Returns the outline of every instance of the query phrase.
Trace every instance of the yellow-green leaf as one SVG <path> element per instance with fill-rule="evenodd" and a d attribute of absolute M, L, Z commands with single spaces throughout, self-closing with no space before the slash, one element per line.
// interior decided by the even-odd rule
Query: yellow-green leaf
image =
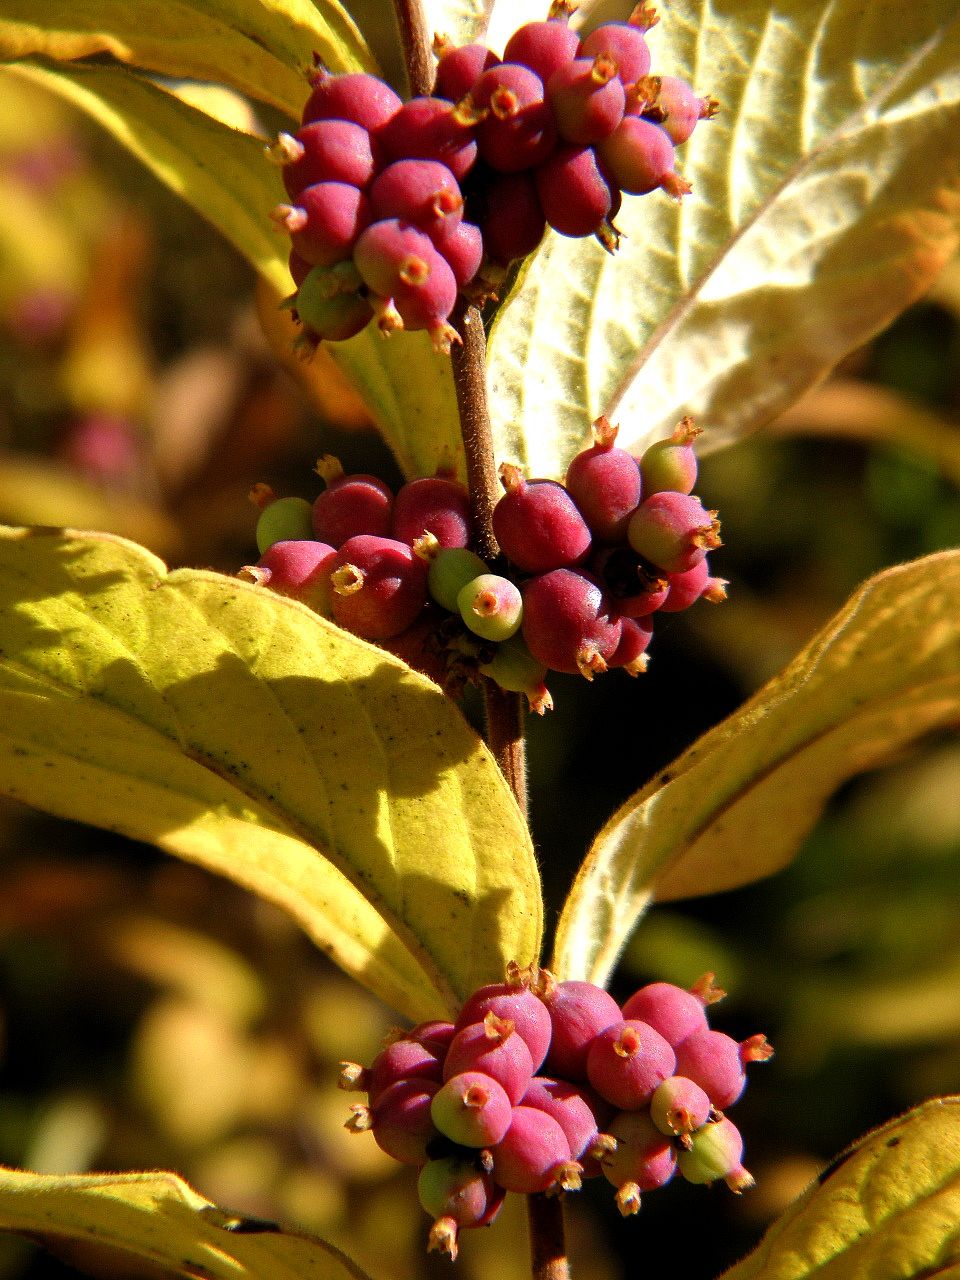
<path fill-rule="evenodd" d="M 892 759 L 926 733 L 960 724 L 960 551 L 950 551 L 885 571 L 868 581 L 784 671 L 755 694 L 742 709 L 702 737 L 625 804 L 598 835 L 568 897 L 558 929 L 554 967 L 561 975 L 605 983 L 634 925 L 651 900 L 669 900 L 731 889 L 775 872 L 791 860 L 832 792 L 849 777 Z"/>
<path fill-rule="evenodd" d="M 46 1244 L 80 1264 L 85 1274 L 117 1276 L 120 1267 L 146 1265 L 150 1274 L 225 1280 L 259 1277 L 284 1280 L 368 1280 L 367 1275 L 338 1249 L 322 1240 L 220 1210 L 173 1173 L 157 1172 L 55 1176 L 0 1168 L 0 1230 L 16 1233 Z"/>
<path fill-rule="evenodd" d="M 262 141 L 229 128 L 151 83 L 119 68 L 59 66 L 51 69 L 20 63 L 9 70 L 49 89 L 89 115 L 141 160 L 158 178 L 209 220 L 281 294 L 293 289 L 286 264 L 290 242 L 274 230 L 268 215 L 274 206 L 286 198 L 278 170 L 264 159 Z"/>
<path fill-rule="evenodd" d="M 514 301 L 500 313 L 490 346 L 489 393 L 498 452 L 541 475 L 560 476 L 600 411 L 620 422 L 622 443 L 637 448 L 668 431 L 683 413 L 692 413 L 707 429 L 703 448 L 717 448 L 762 425 L 921 294 L 955 250 L 960 229 L 960 18 L 954 0 L 902 6 L 893 21 L 887 0 L 739 0 L 670 0 L 650 36 L 654 72 L 684 75 L 722 102 L 719 116 L 701 124 L 677 156 L 695 191 L 678 204 L 662 193 L 626 198 L 616 221 L 625 234 L 621 251 L 611 258 L 593 240 L 569 240 L 550 232 Z"/>
<path fill-rule="evenodd" d="M 876 1280 L 955 1280 L 960 1273 L 960 1097 L 931 1100 L 867 1135 L 834 1162 L 770 1230 L 757 1248 L 744 1260 L 723 1274 L 723 1280 Z"/>
<path fill-rule="evenodd" d="M 426 332 L 396 333 L 385 339 L 372 324 L 351 340 L 327 344 L 328 353 L 361 396 L 406 477 L 433 475 L 441 458 L 454 457 L 463 471 L 459 422 L 450 357 L 435 353 Z"/>
<path fill-rule="evenodd" d="M 333 72 L 375 69 L 369 51 L 352 20 L 337 0 L 190 0 L 172 0 L 134 5 L 124 0 L 5 0 L 0 21 L 0 60 L 14 60 L 39 55 L 60 63 L 105 53 L 128 65 L 160 74 L 224 84 L 298 118 L 309 89 L 305 76 L 315 50 Z"/>
<path fill-rule="evenodd" d="M 396 1008 L 414 1018 L 451 1010 L 476 986 L 499 977 L 510 958 L 526 964 L 538 955 L 541 909 L 538 878 L 527 828 L 492 757 L 449 699 L 399 660 L 314 615 L 302 605 L 243 582 L 200 570 L 166 571 L 162 563 L 139 547 L 108 535 L 6 532 L 0 540 L 0 789 L 46 811 L 123 832 L 230 877 L 284 907 L 342 967 Z"/>

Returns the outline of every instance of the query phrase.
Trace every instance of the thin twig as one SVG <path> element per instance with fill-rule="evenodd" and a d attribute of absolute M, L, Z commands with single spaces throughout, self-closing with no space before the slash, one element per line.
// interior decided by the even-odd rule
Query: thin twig
<path fill-rule="evenodd" d="M 527 1196 L 531 1254 L 531 1280 L 570 1280 L 570 1270 L 565 1246 L 563 1208 L 563 1197 L 536 1194 Z"/>
<path fill-rule="evenodd" d="M 436 74 L 436 61 L 432 53 L 431 41 L 421 0 L 393 0 L 399 28 L 404 62 L 407 70 L 411 97 L 430 95 Z"/>

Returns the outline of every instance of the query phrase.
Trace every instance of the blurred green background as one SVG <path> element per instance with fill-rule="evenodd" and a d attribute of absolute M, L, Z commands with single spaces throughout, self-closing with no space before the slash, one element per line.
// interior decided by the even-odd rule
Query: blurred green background
<path fill-rule="evenodd" d="M 225 1206 L 327 1235 L 379 1277 L 450 1275 L 449 1263 L 422 1254 L 428 1223 L 416 1205 L 412 1177 L 342 1127 L 350 1100 L 334 1087 L 339 1058 L 371 1060 L 393 1016 L 334 972 L 285 917 L 235 888 L 132 842 L 5 803 L 0 808 L 0 1162 L 45 1171 L 171 1167 Z M 0 82 L 0 521 L 106 528 L 143 542 L 174 564 L 208 565 L 230 573 L 256 557 L 248 489 L 257 480 L 312 499 L 318 453 L 338 453 L 346 467 L 400 480 L 393 463 L 330 365 L 282 368 L 258 326 L 252 274 L 228 246 L 114 146 L 50 100 Z M 837 796 L 789 871 L 746 890 L 653 911 L 638 931 L 616 975 L 617 996 L 657 976 L 687 984 L 710 968 L 729 992 L 713 1023 L 738 1037 L 764 1030 L 778 1048 L 735 1111 L 759 1186 L 744 1197 L 680 1184 L 646 1197 L 639 1217 L 622 1222 L 606 1185 L 591 1184 L 569 1205 L 576 1280 L 620 1280 L 659 1258 L 680 1266 L 684 1280 L 712 1277 L 742 1254 L 827 1160 L 866 1129 L 929 1095 L 958 1090 L 960 1061 L 960 743 L 941 737 L 897 765 L 851 783 Z M 632 791 L 783 666 L 868 575 L 885 566 L 960 543 L 960 262 L 933 292 L 764 434 L 704 460 L 698 492 L 723 517 L 725 544 L 714 565 L 730 583 L 730 601 L 661 619 L 645 678 L 552 679 L 556 711 L 530 721 L 531 811 L 551 922 L 593 833 Z M 512 1204 L 491 1231 L 465 1233 L 457 1275 L 512 1280 L 527 1275 L 522 1213 Z M 68 1265 L 5 1237 L 0 1240 L 0 1280 L 76 1275 Z"/>

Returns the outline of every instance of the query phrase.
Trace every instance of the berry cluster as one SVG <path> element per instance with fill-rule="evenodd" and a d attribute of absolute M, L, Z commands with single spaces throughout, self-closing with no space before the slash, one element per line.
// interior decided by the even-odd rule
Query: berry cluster
<path fill-rule="evenodd" d="M 471 550 L 469 494 L 448 471 L 404 485 L 395 496 L 382 481 L 365 474 L 346 476 L 336 458 L 323 457 L 316 468 L 328 486 L 312 504 L 298 497 L 277 499 L 262 485 L 252 495 L 263 509 L 256 529 L 261 561 L 241 571 L 246 578 L 298 599 L 358 635 L 387 645 L 449 687 L 478 673 L 494 680 L 501 688 L 525 694 L 532 709 L 541 714 L 553 704 L 544 682 L 549 669 L 587 677 L 620 666 L 633 676 L 645 670 L 655 612 L 683 611 L 701 597 L 716 602 L 724 598 L 725 582 L 711 575 L 706 551 L 719 545 L 717 517 L 690 494 L 698 472 L 693 442 L 699 430 L 686 418 L 667 439 L 653 443 L 638 460 L 615 444 L 617 430 L 602 417 L 594 425 L 595 443 L 572 459 L 564 484 L 546 480 L 525 481 L 515 466 L 500 468 L 506 491 L 493 510 L 493 528 L 504 555 L 496 571 Z"/>
<path fill-rule="evenodd" d="M 419 1194 L 424 1210 L 434 1218 L 428 1245 L 456 1257 L 458 1229 L 489 1224 L 509 1191 L 526 1194 L 577 1190 L 583 1178 L 603 1175 L 616 1188 L 617 1207 L 624 1216 L 638 1212 L 641 1194 L 666 1184 L 677 1170 L 692 1183 L 724 1181 L 738 1193 L 753 1183 L 741 1162 L 743 1146 L 738 1129 L 721 1113 L 738 1099 L 745 1086 L 745 1064 L 770 1058 L 772 1049 L 762 1034 L 740 1042 L 709 1028 L 705 1008 L 724 994 L 707 973 L 688 991 L 662 981 L 641 988 L 621 1008 L 606 991 L 586 981 L 557 982 L 546 970 L 509 968 L 506 983 L 482 987 L 468 999 L 455 1023 L 424 1022 L 390 1042 L 368 1068 L 344 1062 L 340 1087 L 367 1092 L 367 1104 L 354 1106 L 346 1127 L 356 1132 L 371 1130 L 380 1148 L 400 1162 L 420 1167 Z"/>
<path fill-rule="evenodd" d="M 548 20 L 526 24 L 509 38 L 502 59 L 481 43 L 457 47 L 439 36 L 434 44 L 439 60 L 433 95 L 402 102 L 390 87 L 370 74 L 331 75 L 318 66 L 311 74 L 312 89 L 297 134 L 282 133 L 267 152 L 281 166 L 290 203 L 279 205 L 271 216 L 292 238 L 290 270 L 298 290 L 289 303 L 304 326 L 306 344 L 352 337 L 375 317 L 383 334 L 401 328 L 429 331 L 437 350 L 445 353 L 459 336 L 448 323 L 458 292 L 470 287 L 481 297 L 502 277 L 506 265 L 536 249 L 548 224 L 567 237 L 594 235 L 612 252 L 620 238 L 613 223 L 624 193 L 643 194 L 661 188 L 677 199 L 691 189 L 675 169 L 675 146 L 687 140 L 698 121 L 716 112 L 716 101 L 700 97 L 679 77 L 650 76 L 651 57 L 644 32 L 658 20 L 652 8 L 640 3 L 628 22 L 604 23 L 581 40 L 567 24 L 570 9 L 558 0 Z"/>

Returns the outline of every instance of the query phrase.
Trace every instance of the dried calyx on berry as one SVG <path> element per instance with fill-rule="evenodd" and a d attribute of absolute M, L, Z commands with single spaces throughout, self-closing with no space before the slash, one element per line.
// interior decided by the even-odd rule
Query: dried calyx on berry
<path fill-rule="evenodd" d="M 440 34 L 433 41 L 438 62 L 433 93 L 403 102 L 387 84 L 370 74 L 332 75 L 318 64 L 308 75 L 310 89 L 298 131 L 281 133 L 266 149 L 269 160 L 280 166 L 289 201 L 273 210 L 274 223 L 292 237 L 291 273 L 298 290 L 287 302 L 304 329 L 299 349 L 308 357 L 319 341 L 342 341 L 360 332 L 373 318 L 385 336 L 399 329 L 426 331 L 441 354 L 461 339 L 449 322 L 459 291 L 479 299 L 495 291 L 511 261 L 533 252 L 548 225 L 567 237 L 595 236 L 612 253 L 620 239 L 613 221 L 624 193 L 641 194 L 660 188 L 678 199 L 691 190 L 675 168 L 674 150 L 719 109 L 715 99 L 699 96 L 683 78 L 653 74 L 646 32 L 657 19 L 651 5 L 639 4 L 627 21 L 602 23 L 582 38 L 567 24 L 574 5 L 555 0 L 547 20 L 523 24 L 508 40 L 501 56 L 478 41 L 458 48 Z M 430 251 L 411 250 L 395 233 L 376 229 L 398 221 L 429 238 Z M 310 271 L 355 264 L 354 278 L 333 289 L 329 278 Z"/>
<path fill-rule="evenodd" d="M 764 1060 L 773 1052 L 762 1035 L 738 1043 L 708 1027 L 705 1009 L 723 995 L 708 973 L 687 990 L 666 982 L 654 982 L 634 993 L 621 1008 L 609 993 L 584 980 L 559 982 L 544 968 L 510 965 L 504 982 L 483 986 L 466 1001 L 455 1023 L 424 1023 L 392 1038 L 368 1069 L 354 1063 L 342 1063 L 341 1087 L 367 1092 L 368 1102 L 354 1105 L 345 1126 L 355 1133 L 370 1131 L 380 1146 L 399 1161 L 420 1166 L 420 1202 L 433 1220 L 428 1247 L 456 1256 L 459 1230 L 488 1224 L 499 1211 L 507 1190 L 522 1194 L 571 1192 L 601 1172 L 616 1190 L 615 1203 L 623 1216 L 637 1213 L 643 1196 L 665 1186 L 676 1173 L 699 1185 L 722 1180 L 737 1194 L 753 1184 L 743 1164 L 743 1140 L 735 1125 L 719 1109 L 705 1080 L 713 1060 L 731 1051 L 702 1051 L 703 1036 L 723 1037 L 739 1064 Z M 695 1067 L 689 1074 L 673 1070 L 681 1061 Z M 697 1050 L 708 1067 L 696 1067 Z"/>

